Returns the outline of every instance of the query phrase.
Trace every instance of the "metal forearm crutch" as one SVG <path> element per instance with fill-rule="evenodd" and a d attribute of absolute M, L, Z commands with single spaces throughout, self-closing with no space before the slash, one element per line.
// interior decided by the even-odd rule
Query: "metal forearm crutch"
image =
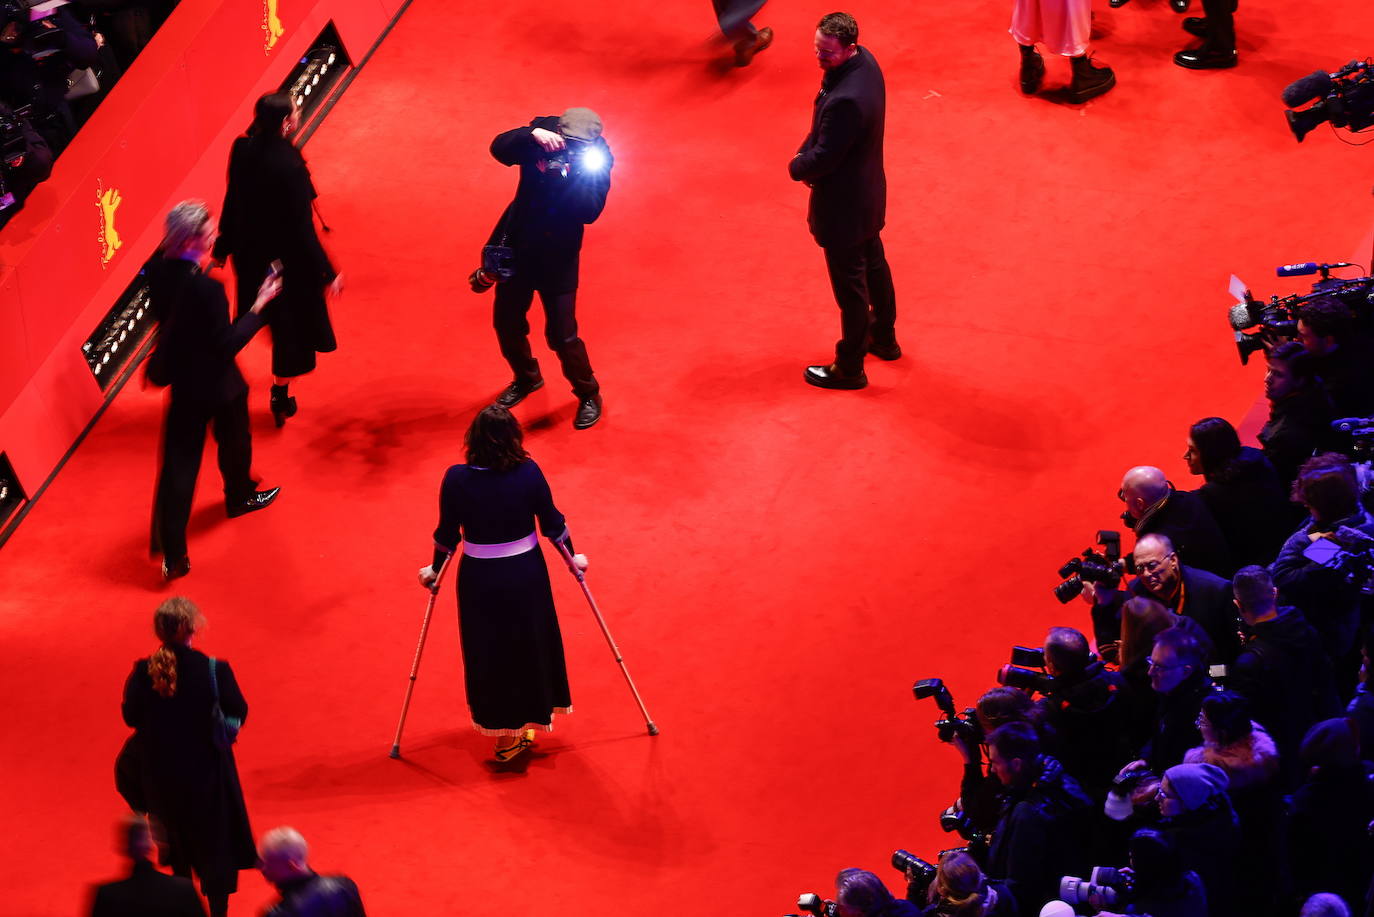
<path fill-rule="evenodd" d="M 573 562 L 573 558 L 564 541 L 555 541 L 569 568 L 578 582 L 595 616 L 598 623 L 646 722 L 648 734 L 652 736 L 659 734 L 659 729 L 653 721 L 631 677 L 622 655 L 613 639 L 611 634 L 593 596 L 586 583 L 584 572 Z"/>
<path fill-rule="evenodd" d="M 450 566 L 454 555 L 450 554 L 440 567 L 430 588 L 430 597 L 427 604 L 400 716 L 393 744 L 388 757 L 395 759 L 400 757 L 400 741 L 419 668 L 420 662 L 437 597 L 445 574 Z"/>

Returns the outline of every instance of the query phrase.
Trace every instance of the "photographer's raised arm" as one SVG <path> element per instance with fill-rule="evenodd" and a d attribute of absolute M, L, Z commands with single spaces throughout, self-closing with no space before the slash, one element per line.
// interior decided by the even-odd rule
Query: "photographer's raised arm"
<path fill-rule="evenodd" d="M 490 153 L 497 161 L 507 166 L 520 165 L 537 159 L 543 149 L 536 139 L 533 124 L 541 120 L 537 118 L 530 126 L 520 127 L 500 134 L 491 142 Z"/>

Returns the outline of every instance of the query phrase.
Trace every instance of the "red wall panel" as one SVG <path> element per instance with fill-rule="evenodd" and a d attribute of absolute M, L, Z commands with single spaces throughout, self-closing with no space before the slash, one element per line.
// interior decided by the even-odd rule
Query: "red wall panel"
<path fill-rule="evenodd" d="M 161 217 L 176 200 L 197 196 L 219 207 L 229 144 L 247 124 L 255 98 L 277 87 L 331 19 L 356 65 L 401 6 L 402 0 L 273 0 L 283 34 L 269 47 L 265 23 L 269 0 L 184 0 L 61 157 L 52 177 L 32 195 L 24 211 L 0 233 L 0 449 L 8 453 L 27 492 L 33 494 L 103 403 L 104 395 L 85 364 L 80 347 L 159 241 Z M 106 189 L 119 194 L 110 233 L 99 200 Z M 117 250 L 101 243 L 118 237 Z"/>

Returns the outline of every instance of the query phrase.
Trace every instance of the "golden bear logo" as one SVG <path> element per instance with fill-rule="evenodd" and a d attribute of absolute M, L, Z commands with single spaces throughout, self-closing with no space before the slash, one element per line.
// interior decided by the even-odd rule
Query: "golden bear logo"
<path fill-rule="evenodd" d="M 115 225 L 116 212 L 123 200 L 118 189 L 106 189 L 97 185 L 97 205 L 100 215 L 100 227 L 98 238 L 101 248 L 101 266 L 106 267 L 123 244 Z"/>
<path fill-rule="evenodd" d="M 264 32 L 264 54 L 270 53 L 279 40 L 284 34 L 284 27 L 278 15 L 278 0 L 264 0 L 263 28 Z"/>

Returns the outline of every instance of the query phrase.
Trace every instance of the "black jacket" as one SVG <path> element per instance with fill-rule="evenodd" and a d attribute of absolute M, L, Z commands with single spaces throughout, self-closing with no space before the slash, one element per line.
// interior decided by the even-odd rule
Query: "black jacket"
<path fill-rule="evenodd" d="M 1133 596 L 1142 596 L 1160 601 L 1173 611 L 1196 622 L 1205 633 L 1211 644 L 1211 662 L 1229 662 L 1239 650 L 1239 626 L 1230 582 L 1206 571 L 1181 564 L 1182 590 L 1173 597 L 1167 598 L 1151 594 L 1138 577 L 1131 580 L 1125 591 L 1117 591 L 1107 603 L 1094 605 L 1092 612 L 1095 639 L 1099 647 L 1120 639 L 1120 611 L 1126 600 Z"/>
<path fill-rule="evenodd" d="M 1163 819 L 1157 828 L 1174 843 L 1184 869 L 1197 873 L 1205 887 L 1209 914 L 1213 917 L 1251 917 L 1240 905 L 1236 880 L 1237 855 L 1241 839 L 1238 821 L 1228 796 L 1222 792 L 1199 808 L 1173 818 Z"/>
<path fill-rule="evenodd" d="M 1137 539 L 1148 534 L 1162 534 L 1170 539 L 1182 563 L 1222 576 L 1230 576 L 1235 570 L 1224 534 L 1201 497 L 1190 492 L 1173 490 L 1163 502 L 1150 509 L 1133 527 Z"/>
<path fill-rule="evenodd" d="M 558 133 L 559 117 L 546 116 L 533 119 L 530 125 L 502 133 L 491 142 L 490 154 L 505 166 L 519 166 L 520 176 L 515 196 L 498 223 L 488 244 L 508 244 L 515 252 L 515 280 L 552 294 L 576 290 L 579 277 L 579 259 L 585 225 L 595 222 L 604 209 L 611 182 L 613 157 L 604 137 L 589 145 L 605 157 L 604 167 L 595 171 L 581 169 L 576 151 L 581 146 L 575 142 L 568 144 L 574 151 L 567 175 L 537 167 L 548 155 L 533 138 L 534 127 Z"/>
<path fill-rule="evenodd" d="M 1354 912 L 1358 914 L 1364 893 L 1369 887 L 1374 859 L 1374 846 L 1366 827 L 1374 815 L 1374 786 L 1365 767 L 1323 768 L 1312 774 L 1291 799 L 1288 821 L 1289 847 L 1297 893 L 1303 898 L 1318 892 L 1331 892 L 1341 895 Z"/>
<path fill-rule="evenodd" d="M 1006 791 L 1001 817 L 995 830 L 985 871 L 989 878 L 1004 880 L 1015 897 L 1021 914 L 1035 914 L 1045 901 L 1056 896 L 1059 878 L 1064 875 L 1085 875 L 1076 871 L 1088 865 L 1086 854 L 1090 840 L 1088 836 L 1094 805 L 1091 799 L 1052 756 L 1043 755 L 1040 775 L 1026 788 Z"/>
<path fill-rule="evenodd" d="M 1155 730 L 1139 757 L 1146 761 L 1154 773 L 1163 774 L 1166 769 L 1183 762 L 1185 754 L 1188 750 L 1202 744 L 1202 736 L 1196 724 L 1203 699 L 1214 690 L 1215 686 L 1205 669 L 1195 673 L 1169 693 L 1158 696 Z"/>
<path fill-rule="evenodd" d="M 139 859 L 134 861 L 130 878 L 96 887 L 91 917 L 204 917 L 205 910 L 191 880 L 161 873 L 147 860 Z"/>
<path fill-rule="evenodd" d="M 1313 358 L 1316 372 L 1332 402 L 1337 417 L 1363 417 L 1374 413 L 1374 354 L 1363 340 L 1356 339 L 1340 345 L 1333 351 Z"/>
<path fill-rule="evenodd" d="M 1076 679 L 1058 678 L 1054 691 L 1040 700 L 1042 730 L 1047 736 L 1047 749 L 1096 801 L 1104 799 L 1116 774 L 1135 749 L 1129 741 L 1129 709 L 1124 678 L 1120 673 L 1109 670 L 1099 661 L 1092 664 Z"/>
<path fill-rule="evenodd" d="M 345 876 L 312 874 L 307 877 L 286 883 L 277 888 L 283 899 L 266 913 L 265 917 L 366 917 L 357 886 L 353 881 Z"/>
<path fill-rule="evenodd" d="M 1296 606 L 1322 637 L 1324 649 L 1333 660 L 1341 660 L 1352 652 L 1360 623 L 1361 596 L 1358 587 L 1349 584 L 1342 573 L 1310 561 L 1303 553 L 1312 544 L 1308 536 L 1316 524 L 1309 519 L 1285 543 L 1270 570 L 1283 602 Z M 1321 526 L 1321 530 L 1334 530 L 1340 527 L 1351 527 L 1374 537 L 1374 519 L 1362 510 L 1340 521 L 1331 526 Z M 1338 684 L 1342 675 L 1337 672 Z"/>
<path fill-rule="evenodd" d="M 20 41 L 14 45 L 0 45 L 0 98 L 16 109 L 33 103 L 41 114 L 63 105 L 68 86 L 67 79 L 73 69 L 90 67 L 98 63 L 99 49 L 90 30 L 67 7 L 58 7 L 40 20 L 30 23 L 22 29 Z"/>
<path fill-rule="evenodd" d="M 222 284 L 201 272 L 196 264 L 182 259 L 167 259 L 156 253 L 146 266 L 152 308 L 161 326 L 156 348 L 146 361 L 149 379 L 158 385 L 170 384 L 174 400 L 212 408 L 246 393 L 247 386 L 234 358 L 263 325 L 259 315 L 246 312 L 231 326 L 227 298 Z"/>
<path fill-rule="evenodd" d="M 1291 486 L 1301 465 L 1317 451 L 1328 447 L 1333 439 L 1329 425 L 1335 414 L 1330 399 L 1322 387 L 1312 384 L 1279 401 L 1271 401 L 1268 420 L 1257 435 L 1266 456 L 1270 461 L 1285 488 Z"/>
<path fill-rule="evenodd" d="M 195 869 L 206 894 L 233 892 L 239 870 L 252 868 L 258 859 L 232 751 L 219 749 L 212 740 L 211 708 L 213 699 L 208 656 L 196 650 L 180 645 L 172 647 L 176 658 L 177 687 L 172 697 L 166 699 L 154 690 L 145 658 L 135 663 L 124 687 L 122 710 L 125 723 L 136 730 L 143 772 L 144 798 L 165 829 L 169 845 L 169 866 Z M 249 710 L 228 663 L 218 659 L 216 669 L 220 704 L 225 716 L 243 721 Z"/>
<path fill-rule="evenodd" d="M 885 224 L 886 184 L 883 161 L 885 89 L 882 73 L 872 54 L 861 46 L 850 60 L 824 75 L 821 89 L 815 100 L 811 130 L 788 167 L 791 178 L 811 185 L 808 224 L 818 244 L 824 247 L 854 246 L 877 235 Z"/>
<path fill-rule="evenodd" d="M 1288 535 L 1300 520 L 1302 512 L 1289 498 L 1287 490 L 1271 464 L 1260 450 L 1245 445 L 1238 457 L 1220 474 L 1210 479 L 1196 492 L 1218 524 L 1229 548 L 1230 557 L 1236 568 L 1252 564 L 1267 565 L 1274 560 Z"/>
<path fill-rule="evenodd" d="M 1281 607 L 1277 619 L 1248 627 L 1251 635 L 1235 660 L 1228 668 L 1227 687 L 1250 699 L 1253 718 L 1262 724 L 1275 740 L 1286 775 L 1291 779 L 1296 773 L 1299 745 L 1308 728 L 1316 722 L 1339 714 L 1339 703 L 1331 668 L 1318 633 L 1295 607 Z"/>

